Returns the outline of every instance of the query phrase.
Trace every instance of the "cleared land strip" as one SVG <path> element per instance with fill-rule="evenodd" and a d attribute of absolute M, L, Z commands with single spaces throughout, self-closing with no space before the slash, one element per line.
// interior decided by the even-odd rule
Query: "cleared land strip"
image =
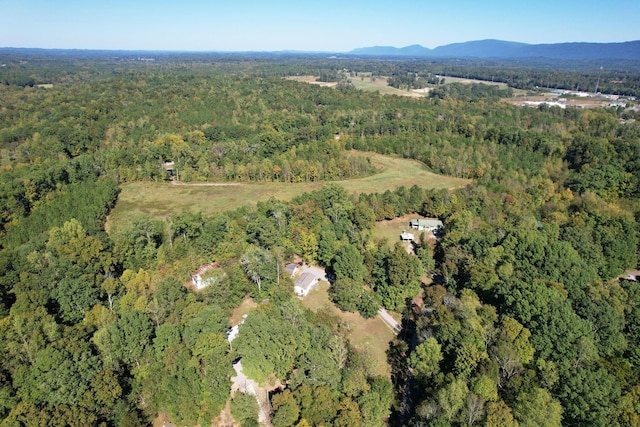
<path fill-rule="evenodd" d="M 254 205 L 259 201 L 266 201 L 272 197 L 281 200 L 287 201 L 300 194 L 321 188 L 329 182 L 291 183 L 272 182 L 264 183 L 193 183 L 172 185 L 168 182 L 134 182 L 123 186 L 116 206 L 108 219 L 106 228 L 108 232 L 118 232 L 135 217 L 141 214 L 160 219 L 186 211 L 208 215 L 249 205 Z M 369 157 L 372 163 L 381 172 L 363 178 L 340 181 L 334 181 L 351 193 L 370 193 L 396 189 L 401 186 L 409 187 L 416 185 L 426 188 L 454 188 L 466 185 L 470 180 L 434 174 L 423 164 L 417 161 L 386 156 L 375 153 L 357 153 Z"/>

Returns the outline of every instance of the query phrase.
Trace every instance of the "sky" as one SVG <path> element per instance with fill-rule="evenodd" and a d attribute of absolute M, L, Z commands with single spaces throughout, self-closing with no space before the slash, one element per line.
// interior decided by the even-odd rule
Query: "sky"
<path fill-rule="evenodd" d="M 570 42 L 617 42 L 640 40 L 640 0 L 462 0 L 458 1 L 406 0 L 325 0 L 321 1 L 289 0 L 238 0 L 232 1 L 194 0 L 0 0 L 0 47 L 82 49 L 201 51 L 274 51 L 289 50 L 331 52 L 347 52 L 358 47 L 381 46 L 401 47 L 416 44 L 431 48 L 453 43 L 487 39 L 496 39 L 534 44 Z"/>

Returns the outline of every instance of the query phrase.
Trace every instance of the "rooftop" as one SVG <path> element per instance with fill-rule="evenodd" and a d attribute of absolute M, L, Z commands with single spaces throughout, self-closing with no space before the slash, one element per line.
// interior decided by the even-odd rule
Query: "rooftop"
<path fill-rule="evenodd" d="M 213 263 L 206 264 L 200 267 L 197 271 L 193 273 L 193 276 L 201 276 L 209 269 L 217 267 L 219 265 L 215 262 L 211 262 Z"/>
<path fill-rule="evenodd" d="M 413 219 L 409 222 L 412 224 L 415 224 L 423 226 L 442 226 L 443 224 L 441 220 L 437 219 Z"/>
<path fill-rule="evenodd" d="M 309 289 L 314 283 L 317 279 L 316 279 L 315 275 L 311 274 L 312 273 L 305 272 L 296 280 L 295 285 L 295 286 L 305 290 Z"/>

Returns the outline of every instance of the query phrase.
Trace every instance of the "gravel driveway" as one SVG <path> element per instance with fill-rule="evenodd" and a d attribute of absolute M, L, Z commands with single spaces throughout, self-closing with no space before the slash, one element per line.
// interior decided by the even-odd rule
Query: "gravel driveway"
<path fill-rule="evenodd" d="M 381 308 L 378 312 L 378 314 L 387 325 L 393 330 L 396 335 L 402 330 L 401 325 L 391 316 L 390 316 L 384 308 Z"/>
<path fill-rule="evenodd" d="M 325 269 L 321 267 L 308 265 L 305 264 L 300 270 L 301 274 L 305 273 L 306 272 L 312 274 L 319 280 L 329 281 L 326 275 Z"/>
<path fill-rule="evenodd" d="M 232 394 L 236 391 L 240 391 L 241 393 L 248 394 L 255 396 L 259 406 L 259 423 L 266 426 L 270 424 L 269 419 L 269 413 L 268 408 L 269 406 L 266 389 L 260 387 L 257 382 L 247 377 L 242 371 L 242 365 L 240 361 L 232 365 L 237 375 L 231 378 L 232 386 Z"/>

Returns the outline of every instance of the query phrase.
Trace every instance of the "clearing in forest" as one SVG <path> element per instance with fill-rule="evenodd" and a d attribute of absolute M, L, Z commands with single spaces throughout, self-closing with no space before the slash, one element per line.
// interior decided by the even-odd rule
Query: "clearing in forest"
<path fill-rule="evenodd" d="M 358 76 L 349 78 L 349 82 L 353 84 L 356 89 L 371 92 L 378 92 L 385 95 L 394 95 L 414 97 L 423 97 L 427 92 L 411 91 L 403 90 L 392 87 L 388 85 L 388 79 L 385 77 L 372 77 L 370 73 L 359 73 Z M 328 87 L 333 87 L 337 86 L 337 82 L 317 82 L 317 76 L 292 76 L 285 79 L 292 80 Z"/>
<path fill-rule="evenodd" d="M 412 213 L 407 215 L 389 220 L 379 221 L 375 222 L 374 234 L 374 238 L 380 240 L 387 239 L 388 246 L 392 248 L 396 242 L 400 242 L 400 234 L 405 231 L 414 235 L 414 241 L 419 243 L 421 234 L 424 233 L 426 238 L 433 238 L 433 233 L 428 231 L 422 231 L 410 228 L 409 222 L 413 219 L 425 219 L 424 217 L 416 213 Z"/>
<path fill-rule="evenodd" d="M 390 376 L 390 369 L 387 359 L 387 351 L 390 343 L 395 337 L 394 331 L 378 316 L 370 319 L 365 319 L 358 313 L 342 312 L 329 300 L 328 293 L 329 284 L 325 281 L 320 281 L 317 287 L 312 289 L 302 301 L 303 305 L 313 311 L 326 310 L 333 315 L 338 316 L 349 329 L 349 340 L 352 346 L 364 356 L 370 372 L 376 375 Z"/>
<path fill-rule="evenodd" d="M 106 224 L 107 231 L 111 233 L 121 231 L 134 217 L 143 214 L 160 220 L 185 211 L 208 215 L 245 206 L 253 206 L 259 201 L 266 201 L 272 197 L 281 200 L 287 201 L 303 193 L 319 189 L 328 183 L 327 181 L 306 183 L 285 183 L 279 182 L 257 183 L 222 183 L 214 185 L 213 183 L 182 183 L 176 186 L 169 182 L 136 182 L 123 185 L 116 206 L 111 213 Z M 466 185 L 470 180 L 440 175 L 430 172 L 425 165 L 417 161 L 386 156 L 375 153 L 358 153 L 370 157 L 372 164 L 381 172 L 362 178 L 334 182 L 342 186 L 350 193 L 381 193 L 387 190 L 394 190 L 402 185 L 408 188 L 415 185 L 425 188 L 454 188 Z"/>
<path fill-rule="evenodd" d="M 425 93 L 411 91 L 399 89 L 388 85 L 388 79 L 385 77 L 375 77 L 375 78 L 363 76 L 360 76 L 349 79 L 356 89 L 366 91 L 379 92 L 380 94 L 387 95 L 395 95 L 413 97 L 421 97 L 425 96 Z"/>
<path fill-rule="evenodd" d="M 505 83 L 501 82 L 496 82 L 485 80 L 480 80 L 468 78 L 464 78 L 447 76 L 439 76 L 445 80 L 445 84 L 457 83 L 472 84 L 483 84 L 499 86 L 503 88 L 507 88 L 509 86 Z"/>

